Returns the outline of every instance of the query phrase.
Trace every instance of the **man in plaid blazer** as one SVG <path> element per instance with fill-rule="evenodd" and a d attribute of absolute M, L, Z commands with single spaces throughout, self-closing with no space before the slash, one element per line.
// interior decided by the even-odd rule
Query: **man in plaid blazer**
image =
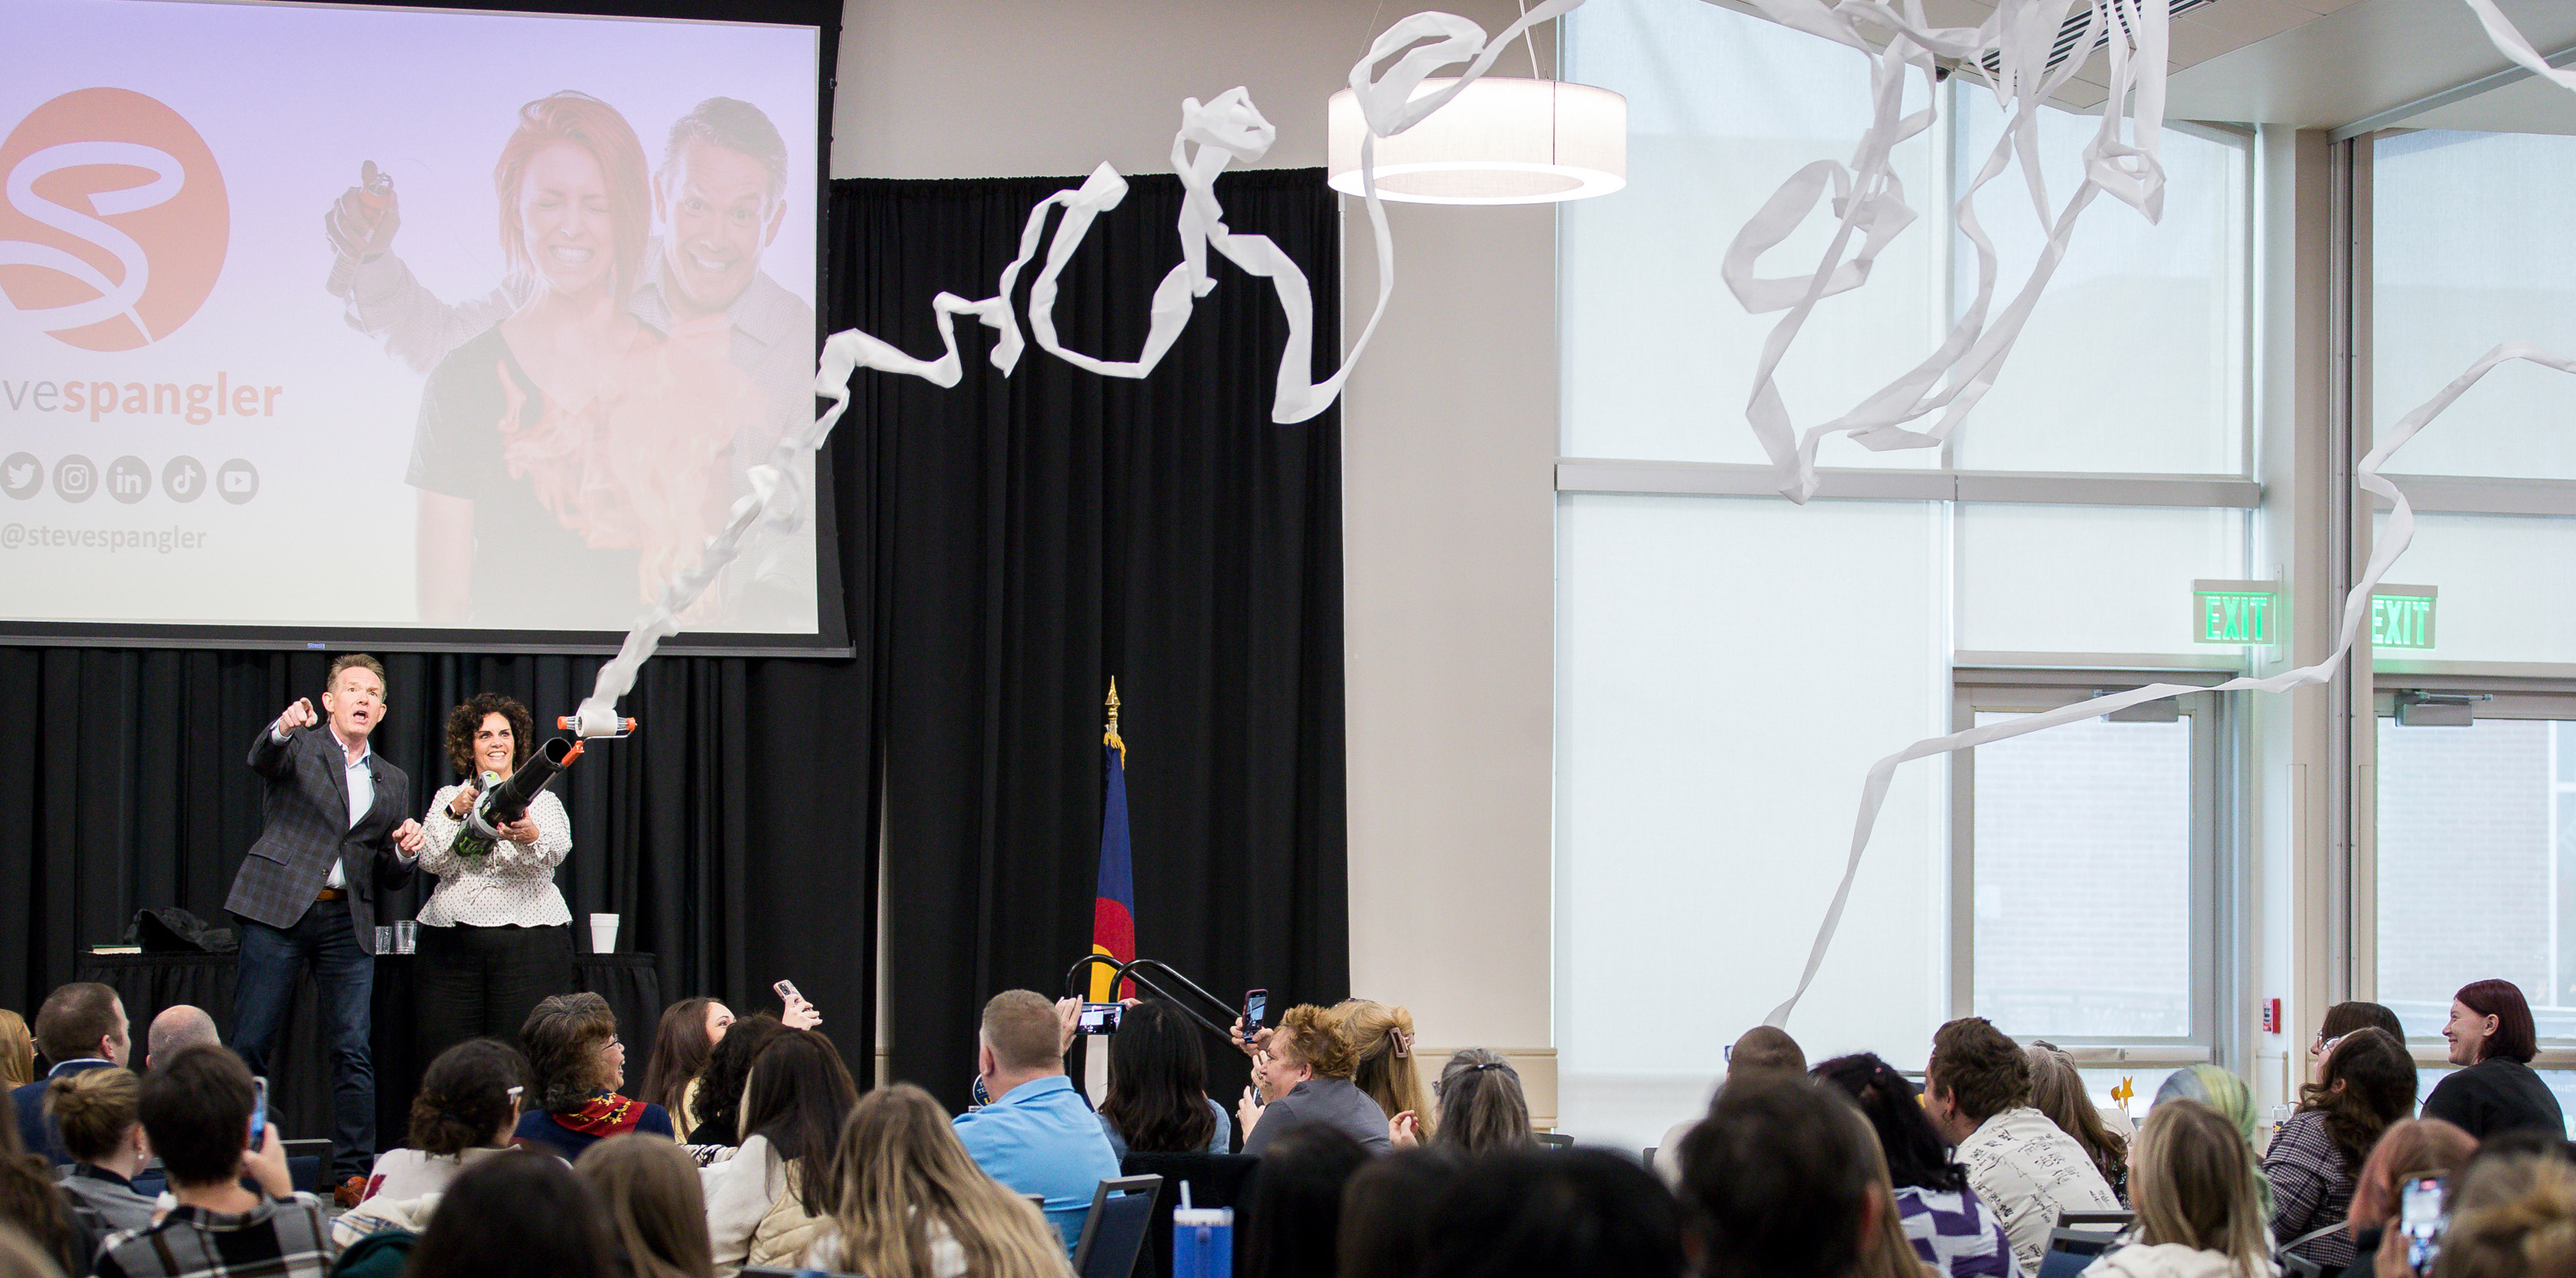
<path fill-rule="evenodd" d="M 383 666 L 370 656 L 350 653 L 333 662 L 322 700 L 329 722 L 319 721 L 309 700 L 298 700 L 254 738 L 248 764 L 265 779 L 265 826 L 239 869 L 225 907 L 242 923 L 233 1032 L 235 1048 L 254 1074 L 263 1073 L 304 970 L 314 974 L 321 1030 L 332 1064 L 335 1179 L 362 1184 L 374 1157 L 376 1107 L 370 1050 L 374 934 L 379 894 L 409 882 L 425 839 L 413 811 L 408 775 L 372 752 L 366 738 L 385 715 Z"/>

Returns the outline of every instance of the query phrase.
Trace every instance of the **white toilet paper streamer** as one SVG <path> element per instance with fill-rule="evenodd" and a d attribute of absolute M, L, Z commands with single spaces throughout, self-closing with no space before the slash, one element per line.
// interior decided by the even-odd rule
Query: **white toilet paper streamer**
<path fill-rule="evenodd" d="M 1078 189 L 1056 192 L 1034 206 L 993 296 L 974 302 L 944 291 L 933 298 L 944 349 L 937 359 L 918 359 L 867 333 L 849 329 L 828 338 L 817 369 L 816 394 L 834 402 L 808 429 L 780 441 L 769 462 L 748 471 L 753 491 L 737 499 L 723 528 L 709 538 L 695 565 L 675 576 L 636 623 L 573 717 L 579 736 L 614 736 L 621 728 L 616 702 L 630 689 L 641 665 L 758 526 L 791 532 L 804 518 L 794 499 L 802 484 L 782 481 L 809 472 L 814 452 L 849 405 L 848 378 L 860 367 L 922 378 L 946 389 L 963 376 L 955 319 L 968 314 L 998 334 L 988 357 L 1007 377 L 1024 349 L 1012 296 L 1019 273 L 1034 255 L 1052 207 L 1064 209 L 1030 298 L 1030 323 L 1042 350 L 1102 376 L 1141 378 L 1149 374 L 1188 323 L 1195 301 L 1216 286 L 1206 267 L 1211 247 L 1253 276 L 1270 279 L 1290 329 L 1277 372 L 1272 419 L 1280 424 L 1309 420 L 1334 401 L 1385 312 L 1394 284 L 1393 246 L 1374 179 L 1374 140 L 1401 133 L 1447 104 L 1530 27 L 1579 7 L 1585 0 L 1545 0 L 1492 39 L 1473 21 L 1442 13 L 1419 13 L 1393 24 L 1352 69 L 1350 83 L 1370 132 L 1362 146 L 1362 178 L 1378 263 L 1378 298 L 1370 319 L 1336 371 L 1321 382 L 1309 382 L 1315 307 L 1310 282 L 1268 237 L 1229 230 L 1214 180 L 1230 160 L 1255 161 L 1265 154 L 1277 133 L 1240 86 L 1205 104 L 1187 98 L 1170 157 L 1186 193 L 1178 221 L 1183 260 L 1168 273 L 1151 301 L 1149 333 L 1136 360 L 1110 362 L 1063 347 L 1052 317 L 1058 278 L 1097 216 L 1122 202 L 1128 183 L 1104 162 Z M 1451 86 L 1415 98 L 1422 80 L 1462 61 L 1469 64 Z M 1371 77 L 1375 64 L 1400 54 L 1385 75 Z"/>
<path fill-rule="evenodd" d="M 2053 710 L 1919 741 L 1875 763 L 1867 773 L 1844 872 L 1794 992 L 1765 1019 L 1769 1025 L 1783 1025 L 1811 983 L 1832 941 L 1895 769 L 1904 762 L 2038 731 L 2150 701 L 2196 692 L 2242 690 L 2278 692 L 2329 681 L 2349 654 L 2368 615 L 2370 594 L 2411 543 L 2416 519 L 2404 493 L 2379 473 L 2386 460 L 2495 366 L 2515 359 L 2574 374 L 2576 362 L 2522 341 L 2506 341 L 2491 350 L 2437 394 L 2390 427 L 2358 467 L 2359 488 L 2395 503 L 2362 577 L 2346 595 L 2336 645 L 2321 661 L 2265 678 L 2241 677 L 2211 687 L 2159 683 L 2095 698 Z"/>

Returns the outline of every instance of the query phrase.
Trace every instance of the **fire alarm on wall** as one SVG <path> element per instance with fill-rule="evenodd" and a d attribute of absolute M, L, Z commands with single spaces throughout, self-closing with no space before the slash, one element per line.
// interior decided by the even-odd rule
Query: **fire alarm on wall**
<path fill-rule="evenodd" d="M 2264 1003 L 2262 1009 L 2262 1032 L 2269 1034 L 2278 1034 L 2282 1032 L 2282 1007 L 2280 998 L 2271 998 Z"/>

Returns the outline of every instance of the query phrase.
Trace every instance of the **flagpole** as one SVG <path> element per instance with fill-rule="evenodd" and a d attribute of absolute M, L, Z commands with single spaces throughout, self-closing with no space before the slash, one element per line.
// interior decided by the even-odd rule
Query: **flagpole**
<path fill-rule="evenodd" d="M 1087 1040 L 1084 1044 L 1084 1090 L 1096 1106 L 1105 1100 L 1108 1077 L 1109 1050 L 1099 1036 L 1085 1036 Z M 1123 767 L 1126 751 L 1118 729 L 1120 704 L 1114 675 L 1104 702 L 1106 717 L 1103 739 L 1104 746 L 1116 749 Z M 1113 1000 L 1118 994 L 1114 987 L 1109 994 Z"/>

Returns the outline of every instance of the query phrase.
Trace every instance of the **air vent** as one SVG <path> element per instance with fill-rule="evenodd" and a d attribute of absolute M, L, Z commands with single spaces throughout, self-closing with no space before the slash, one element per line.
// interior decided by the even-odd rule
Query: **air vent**
<path fill-rule="evenodd" d="M 2072 13 L 2064 22 L 2047 59 L 2046 68 L 2053 71 L 2074 54 L 2076 47 L 2093 25 L 2093 15 L 2089 9 Z M 2218 0 L 2171 0 L 2168 11 L 2173 17 L 2214 3 Z M 1989 76 L 1999 76 L 2001 71 L 2000 53 L 1989 51 L 1981 61 Z M 2107 32 L 2097 32 L 2091 44 L 2084 49 L 2085 56 L 2107 43 Z"/>

